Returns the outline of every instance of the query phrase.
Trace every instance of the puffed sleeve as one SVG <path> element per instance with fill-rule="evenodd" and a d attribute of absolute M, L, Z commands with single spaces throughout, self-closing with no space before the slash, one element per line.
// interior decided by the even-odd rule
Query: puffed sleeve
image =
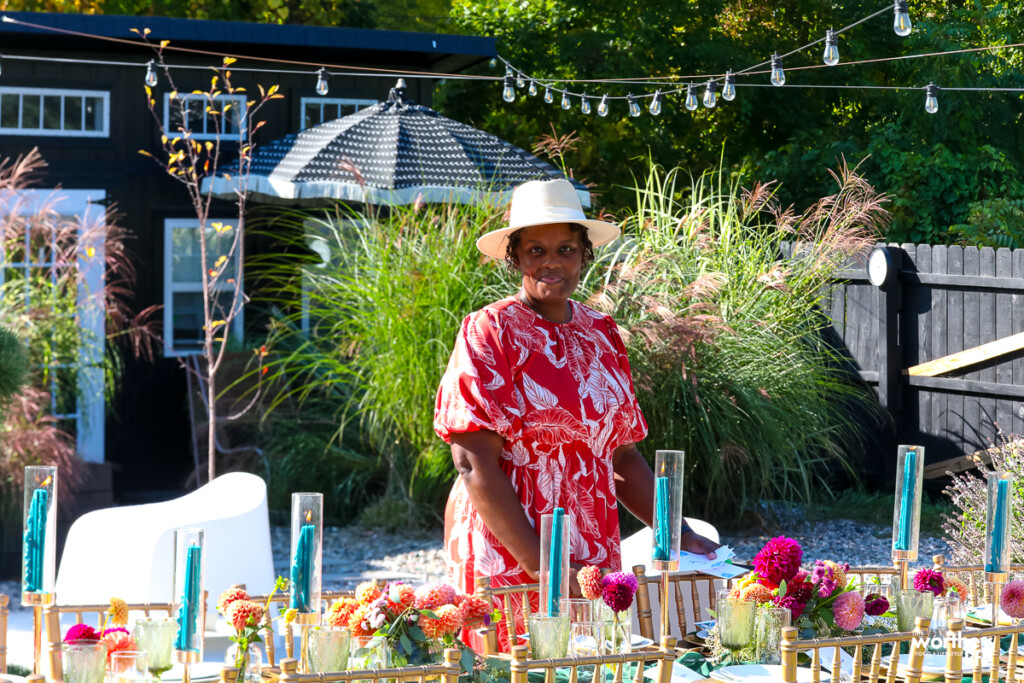
<path fill-rule="evenodd" d="M 628 355 L 617 326 L 611 318 L 607 317 L 608 336 L 617 354 L 618 364 L 628 383 L 628 393 L 627 400 L 629 404 L 622 416 L 628 428 L 625 432 L 631 435 L 631 442 L 635 443 L 643 440 L 648 435 L 648 427 L 639 405 L 635 392 Z"/>
<path fill-rule="evenodd" d="M 445 373 L 439 387 L 435 406 L 434 429 L 441 438 L 450 443 L 451 434 L 487 430 L 495 432 L 507 440 L 520 438 L 522 426 L 522 415 L 515 399 L 512 371 L 504 350 L 496 320 L 485 309 L 469 315 L 463 322 Z"/>

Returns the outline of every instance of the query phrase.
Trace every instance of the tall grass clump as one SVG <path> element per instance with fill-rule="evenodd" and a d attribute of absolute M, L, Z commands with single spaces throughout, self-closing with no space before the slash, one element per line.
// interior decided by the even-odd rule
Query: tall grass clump
<path fill-rule="evenodd" d="M 432 514 L 440 509 L 454 475 L 449 447 L 436 437 L 432 425 L 436 392 L 463 318 L 471 312 L 513 292 L 515 286 L 503 268 L 484 261 L 474 244 L 479 235 L 504 221 L 504 207 L 449 205 L 415 205 L 363 216 L 340 207 L 317 215 L 290 213 L 271 220 L 266 231 L 282 243 L 274 260 L 252 263 L 264 282 L 264 298 L 273 311 L 268 341 L 270 378 L 286 385 L 271 404 L 275 412 L 287 404 L 333 406 L 338 426 L 336 445 L 348 460 L 349 488 L 415 504 Z M 321 255 L 309 258 L 309 244 Z"/>
<path fill-rule="evenodd" d="M 822 305 L 830 294 L 829 281 L 852 257 L 866 251 L 887 219 L 883 200 L 856 171 L 843 165 L 833 175 L 838 189 L 800 214 L 778 207 L 770 183 L 742 191 L 720 170 L 709 171 L 685 183 L 681 172 L 654 167 L 636 186 L 636 207 L 624 222 L 624 237 L 616 250 L 605 250 L 583 284 L 592 305 L 614 316 L 627 337 L 636 390 L 651 431 L 640 449 L 650 457 L 657 448 L 681 448 L 687 452 L 687 511 L 720 519 L 725 512 L 764 499 L 809 500 L 836 480 L 830 475 L 850 468 L 862 440 L 857 414 L 871 414 L 875 397 L 844 369 L 840 352 L 825 341 L 829 320 Z"/>

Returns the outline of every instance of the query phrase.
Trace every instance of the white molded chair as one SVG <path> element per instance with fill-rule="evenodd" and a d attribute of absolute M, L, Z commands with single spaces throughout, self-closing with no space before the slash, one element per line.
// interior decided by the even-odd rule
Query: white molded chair
<path fill-rule="evenodd" d="M 231 585 L 245 583 L 252 594 L 269 593 L 274 583 L 266 485 L 262 478 L 248 473 L 228 473 L 195 491 L 168 502 L 103 509 L 88 513 L 74 522 L 69 532 L 58 572 L 55 588 L 57 603 L 63 605 L 106 603 L 113 595 L 131 603 L 166 602 L 171 600 L 173 529 L 185 527 L 205 528 L 204 568 L 206 589 L 211 597 L 207 609 L 213 609 L 218 595 Z"/>
<path fill-rule="evenodd" d="M 660 573 L 650 569 L 653 538 L 653 532 L 648 526 L 621 541 L 621 564 L 623 571 L 630 571 L 635 565 L 642 565 L 648 568 L 647 576 L 656 576 Z M 708 522 L 693 518 L 683 518 L 693 531 L 717 543 L 721 542 L 720 537 L 716 528 Z M 660 603 L 658 591 L 651 590 L 652 614 L 660 615 Z M 640 625 L 638 617 L 639 609 L 633 608 L 633 633 L 640 633 Z M 655 642 L 661 637 L 658 619 L 655 619 Z"/>

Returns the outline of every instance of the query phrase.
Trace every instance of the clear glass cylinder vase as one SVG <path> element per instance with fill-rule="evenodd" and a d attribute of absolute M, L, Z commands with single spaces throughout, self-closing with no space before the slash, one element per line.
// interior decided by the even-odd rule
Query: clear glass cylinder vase
<path fill-rule="evenodd" d="M 1010 534 L 1012 507 L 1013 475 L 1005 471 L 998 471 L 987 474 L 988 497 L 986 523 L 986 539 L 984 559 L 984 565 L 986 573 L 1005 574 L 1009 572 L 1010 564 Z"/>
<path fill-rule="evenodd" d="M 291 543 L 290 592 L 289 607 L 303 614 L 319 615 L 321 603 L 322 564 L 323 497 L 322 493 L 293 493 L 291 515 Z"/>
<path fill-rule="evenodd" d="M 595 619 L 602 622 L 605 626 L 605 651 L 611 655 L 631 652 L 633 613 L 634 605 L 629 606 L 626 610 L 615 612 L 602 601 L 594 601 L 597 606 Z"/>
<path fill-rule="evenodd" d="M 178 626 L 173 649 L 178 653 L 176 661 L 201 661 L 203 650 L 203 630 L 205 605 L 203 601 L 204 581 L 204 572 L 203 551 L 205 539 L 204 529 L 189 528 L 174 530 L 174 563 L 172 577 L 172 589 L 173 611 Z"/>
<path fill-rule="evenodd" d="M 918 558 L 921 502 L 925 449 L 920 446 L 900 445 L 898 449 L 892 545 L 892 555 L 894 560 L 914 561 Z"/>
<path fill-rule="evenodd" d="M 760 606 L 756 609 L 755 620 L 755 663 L 762 664 L 781 664 L 781 651 L 782 629 L 791 626 L 791 611 L 786 607 Z"/>
<path fill-rule="evenodd" d="M 261 683 L 263 658 L 262 651 L 257 644 L 249 644 L 244 650 L 244 654 L 239 653 L 243 651 L 239 644 L 233 643 L 228 648 L 225 655 L 225 666 L 239 668 L 238 683 Z"/>
<path fill-rule="evenodd" d="M 571 537 L 570 520 L 561 508 L 556 508 L 552 514 L 542 515 L 540 526 L 539 611 L 544 614 L 559 615 L 561 608 L 561 598 L 569 596 L 570 541 Z"/>
<path fill-rule="evenodd" d="M 106 672 L 107 658 L 107 647 L 105 641 L 87 640 L 78 640 L 61 643 L 61 659 L 63 678 L 64 683 L 103 683 Z"/>
<path fill-rule="evenodd" d="M 24 471 L 23 544 L 22 561 L 22 605 L 38 605 L 47 604 L 54 589 L 56 564 L 57 482 L 57 468 L 50 466 L 27 466 Z"/>
<path fill-rule="evenodd" d="M 685 453 L 677 450 L 657 450 L 655 457 L 655 502 L 653 520 L 652 568 L 658 571 L 676 571 L 678 567 L 682 525 L 682 505 Z"/>

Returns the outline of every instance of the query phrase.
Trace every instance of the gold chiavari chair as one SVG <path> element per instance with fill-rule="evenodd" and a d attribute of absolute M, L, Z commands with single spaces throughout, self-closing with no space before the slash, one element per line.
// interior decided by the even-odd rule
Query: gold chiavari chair
<path fill-rule="evenodd" d="M 707 611 L 715 609 L 716 593 L 719 589 L 729 586 L 731 582 L 711 575 L 689 572 L 669 574 L 670 605 L 670 624 L 674 613 L 677 629 L 673 634 L 677 640 L 682 640 L 683 636 L 696 630 L 696 622 L 711 618 Z M 645 565 L 635 565 L 633 570 L 638 582 L 638 588 L 635 599 L 635 606 L 641 636 L 656 641 L 655 621 L 660 619 L 660 613 L 656 615 L 652 598 L 652 586 L 660 606 L 663 596 L 660 576 L 647 576 Z"/>
<path fill-rule="evenodd" d="M 283 658 L 280 663 L 281 672 L 278 681 L 282 683 L 340 683 L 346 681 L 358 681 L 372 683 L 383 681 L 394 681 L 398 682 L 413 681 L 424 683 L 429 680 L 437 680 L 446 683 L 458 683 L 461 651 L 457 649 L 446 649 L 444 653 L 444 663 L 431 665 L 399 668 L 356 670 L 307 674 L 298 674 L 298 660 L 291 658 Z M 227 667 L 222 671 L 221 680 L 225 683 L 235 683 L 238 673 L 237 669 Z"/>
<path fill-rule="evenodd" d="M 962 596 L 967 606 L 977 606 L 991 602 L 990 585 L 985 579 L 984 567 L 980 565 L 947 565 L 943 554 L 933 556 L 933 570 L 942 572 L 946 576 L 952 576 L 961 580 L 967 585 L 969 596 Z M 1009 572 L 1024 572 L 1024 564 L 1012 564 Z"/>
<path fill-rule="evenodd" d="M 539 584 L 535 583 L 500 587 L 490 587 L 491 577 L 477 577 L 475 595 L 495 605 L 495 598 L 500 600 L 503 619 L 508 629 L 510 646 L 516 646 L 520 635 L 528 635 L 529 616 L 531 612 L 530 594 L 539 592 Z M 483 641 L 483 654 L 491 656 L 499 655 L 499 649 L 496 624 L 490 623 L 477 630 Z M 515 606 L 520 605 L 522 616 L 522 633 L 520 633 L 515 617 Z"/>
<path fill-rule="evenodd" d="M 272 621 L 274 617 L 268 609 L 262 618 L 265 632 L 265 642 L 268 666 L 276 667 L 276 648 Z M 321 601 L 328 604 L 333 601 L 345 597 L 354 597 L 354 591 L 321 591 Z M 287 609 L 287 604 L 290 596 L 287 592 L 279 592 L 270 597 L 270 603 L 271 607 L 277 606 L 281 614 Z M 294 636 L 291 628 L 284 628 L 283 633 L 286 657 L 294 657 Z M 261 604 L 267 604 L 268 596 L 264 595 L 256 595 L 249 598 Z M 375 579 L 373 584 L 382 589 L 386 582 L 381 579 Z"/>
<path fill-rule="evenodd" d="M 44 617 L 47 639 L 47 654 L 50 663 L 51 681 L 62 681 L 61 652 L 62 635 L 61 630 L 61 615 L 73 613 L 76 625 L 86 623 L 86 615 L 96 614 L 95 622 L 97 630 L 103 626 L 105 613 L 111 605 L 107 604 L 71 605 L 50 604 L 44 608 Z M 155 613 L 171 617 L 173 609 L 172 603 L 127 603 L 129 613 L 140 612 L 146 617 L 150 617 Z M 205 630 L 205 609 L 200 617 L 203 630 Z M 203 596 L 205 606 L 208 594 L 205 590 Z"/>
<path fill-rule="evenodd" d="M 883 583 L 883 577 L 887 577 L 891 583 L 892 577 L 896 577 L 900 574 L 898 568 L 894 566 L 865 566 L 861 567 L 851 567 L 846 573 L 848 580 L 856 580 L 861 593 L 867 594 L 872 592 L 871 587 L 876 581 Z"/>
<path fill-rule="evenodd" d="M 636 663 L 635 671 L 630 683 L 644 683 L 644 663 L 650 661 L 657 661 L 657 666 L 654 683 L 670 683 L 672 675 L 673 661 L 676 655 L 676 639 L 671 636 L 664 636 L 657 650 L 644 650 L 627 653 L 556 659 L 533 660 L 528 657 L 528 647 L 519 645 L 513 647 L 510 667 L 511 683 L 528 683 L 530 671 L 543 671 L 545 683 L 555 683 L 557 668 L 569 668 L 569 683 L 577 683 L 579 679 L 579 668 L 594 667 L 596 674 L 606 667 L 613 667 L 613 683 L 623 683 L 624 672 L 627 664 Z M 593 681 L 605 680 L 603 676 L 594 675 Z"/>
<path fill-rule="evenodd" d="M 7 674 L 7 639 L 9 610 L 9 596 L 5 594 L 0 594 L 0 674 Z"/>

